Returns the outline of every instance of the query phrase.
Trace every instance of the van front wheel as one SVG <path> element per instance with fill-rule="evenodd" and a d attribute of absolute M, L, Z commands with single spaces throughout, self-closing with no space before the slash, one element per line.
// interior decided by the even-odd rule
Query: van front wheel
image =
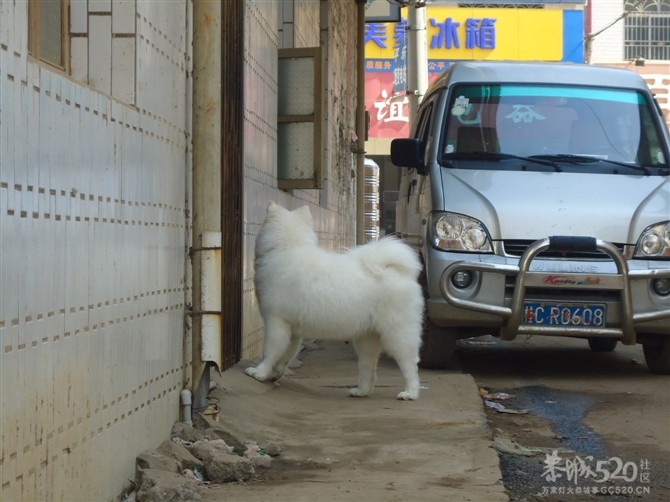
<path fill-rule="evenodd" d="M 425 312 L 424 315 L 422 331 L 422 344 L 420 350 L 420 356 L 419 367 L 426 369 L 448 369 L 454 365 L 457 334 L 455 329 L 443 328 L 439 327 L 432 323 Z M 428 299 L 428 290 L 425 266 L 419 276 L 418 281 L 422 289 L 424 300 Z"/>
<path fill-rule="evenodd" d="M 454 365 L 456 354 L 456 330 L 452 329 L 442 328 L 435 326 L 427 317 L 424 321 L 422 337 L 422 345 L 420 351 L 420 360 L 419 367 L 426 369 L 448 369 Z"/>

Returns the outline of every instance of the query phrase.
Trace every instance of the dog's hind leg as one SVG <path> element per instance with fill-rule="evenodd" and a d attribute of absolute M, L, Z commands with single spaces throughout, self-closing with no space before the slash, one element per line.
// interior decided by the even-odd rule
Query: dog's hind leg
<path fill-rule="evenodd" d="M 397 399 L 402 400 L 415 400 L 419 398 L 420 390 L 420 381 L 418 373 L 418 358 L 411 357 L 407 354 L 400 357 L 394 357 L 402 373 L 406 383 L 405 390 L 401 392 L 397 395 Z"/>
<path fill-rule="evenodd" d="M 349 395 L 353 397 L 362 397 L 370 395 L 374 388 L 376 381 L 377 364 L 381 350 L 381 344 L 379 336 L 375 333 L 369 333 L 354 340 L 354 344 L 358 357 L 359 380 L 356 388 L 350 389 Z"/>
<path fill-rule="evenodd" d="M 265 320 L 265 334 L 263 350 L 263 360 L 255 367 L 250 367 L 245 370 L 246 374 L 260 381 L 275 380 L 279 378 L 275 373 L 275 369 L 278 363 L 286 357 L 290 358 L 292 354 L 286 356 L 286 354 L 293 345 L 291 338 L 291 328 L 289 324 L 283 320 L 275 317 L 272 317 Z"/>
<path fill-rule="evenodd" d="M 390 356 L 394 358 L 405 380 L 405 390 L 396 395 L 398 400 L 415 400 L 419 398 L 420 390 L 420 382 L 418 370 L 420 338 L 411 336 L 405 337 L 397 335 L 400 331 L 395 333 L 392 339 L 386 338 L 382 336 L 382 340 L 384 351 Z"/>

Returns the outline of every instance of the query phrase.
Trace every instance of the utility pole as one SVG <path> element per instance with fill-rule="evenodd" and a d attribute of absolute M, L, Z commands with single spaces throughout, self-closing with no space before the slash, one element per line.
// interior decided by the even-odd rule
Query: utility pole
<path fill-rule="evenodd" d="M 411 125 L 415 121 L 418 108 L 428 87 L 428 77 L 426 27 L 426 5 L 425 0 L 419 0 L 407 7 L 408 11 L 408 60 L 407 71 L 409 110 L 409 119 Z"/>

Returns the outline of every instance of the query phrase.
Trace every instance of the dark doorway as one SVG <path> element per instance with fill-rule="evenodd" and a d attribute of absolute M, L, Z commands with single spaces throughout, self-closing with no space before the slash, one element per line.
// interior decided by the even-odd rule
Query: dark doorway
<path fill-rule="evenodd" d="M 222 52 L 221 99 L 222 118 L 221 125 L 222 165 L 221 208 L 222 243 L 222 371 L 240 361 L 241 353 L 242 321 L 242 231 L 243 209 L 243 165 L 244 159 L 243 140 L 244 122 L 243 77 L 244 31 L 244 1 L 226 2 L 222 11 Z"/>

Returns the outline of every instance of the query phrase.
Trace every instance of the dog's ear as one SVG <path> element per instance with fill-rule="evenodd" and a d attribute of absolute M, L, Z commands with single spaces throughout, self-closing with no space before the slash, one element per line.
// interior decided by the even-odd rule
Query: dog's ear
<path fill-rule="evenodd" d="M 310 225 L 312 224 L 312 218 L 309 206 L 305 205 L 293 211 L 301 218 L 301 219 Z"/>
<path fill-rule="evenodd" d="M 274 215 L 278 213 L 283 209 L 280 205 L 273 201 L 269 201 L 267 208 L 267 215 L 272 216 L 270 215 Z"/>

